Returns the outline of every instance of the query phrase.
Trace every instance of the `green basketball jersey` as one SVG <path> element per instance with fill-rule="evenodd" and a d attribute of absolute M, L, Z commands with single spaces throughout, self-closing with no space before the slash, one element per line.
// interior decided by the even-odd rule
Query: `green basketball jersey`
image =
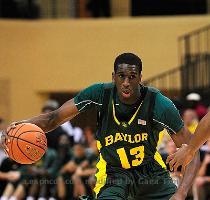
<path fill-rule="evenodd" d="M 100 155 L 106 163 L 106 165 L 121 167 L 127 169 L 140 166 L 150 162 L 158 162 L 165 169 L 165 165 L 157 151 L 157 146 L 159 138 L 159 132 L 163 130 L 163 128 L 167 128 L 171 134 L 178 132 L 183 127 L 183 123 L 177 110 L 171 101 L 160 93 L 157 89 L 142 86 L 142 99 L 138 101 L 135 105 L 128 105 L 121 103 L 117 95 L 116 89 L 112 83 L 107 84 L 96 84 L 80 92 L 74 99 L 76 106 L 80 112 L 85 110 L 95 105 L 100 114 L 99 127 L 96 137 L 100 151 Z"/>

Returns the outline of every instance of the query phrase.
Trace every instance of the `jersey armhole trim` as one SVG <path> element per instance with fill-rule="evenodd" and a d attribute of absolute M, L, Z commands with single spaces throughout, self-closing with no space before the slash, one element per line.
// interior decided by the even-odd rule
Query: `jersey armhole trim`
<path fill-rule="evenodd" d="M 76 107 L 77 106 L 80 104 L 85 103 L 85 105 L 77 111 L 81 112 L 86 106 L 88 106 L 90 104 L 95 104 L 101 106 L 102 106 L 102 104 L 95 102 L 91 100 L 85 100 L 78 103 L 75 103 Z"/>
<path fill-rule="evenodd" d="M 168 130 L 174 132 L 172 133 L 176 134 L 176 131 L 171 128 L 167 125 L 153 118 L 153 122 L 154 121 L 158 123 L 162 125 L 160 126 L 162 126 Z"/>

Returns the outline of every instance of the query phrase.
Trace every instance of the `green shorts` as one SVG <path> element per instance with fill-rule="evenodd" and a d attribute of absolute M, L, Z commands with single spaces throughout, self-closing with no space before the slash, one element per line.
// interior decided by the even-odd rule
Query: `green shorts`
<path fill-rule="evenodd" d="M 94 190 L 95 194 L 95 199 L 100 200 L 168 200 L 174 194 L 177 189 L 171 178 L 166 170 L 162 168 L 159 164 L 155 163 L 148 163 L 143 166 L 133 169 L 126 170 L 118 167 L 104 166 L 100 169 L 96 175 L 96 186 Z"/>

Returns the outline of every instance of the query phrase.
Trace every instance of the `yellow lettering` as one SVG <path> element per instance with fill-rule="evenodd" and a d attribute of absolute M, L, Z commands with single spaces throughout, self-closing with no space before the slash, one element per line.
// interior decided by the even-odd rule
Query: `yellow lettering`
<path fill-rule="evenodd" d="M 106 137 L 105 138 L 105 146 L 108 146 L 112 144 L 113 142 L 113 137 L 114 136 L 110 135 Z"/>
<path fill-rule="evenodd" d="M 116 133 L 115 137 L 115 141 L 113 142 L 122 141 L 123 141 L 123 139 L 120 133 Z"/>
<path fill-rule="evenodd" d="M 141 135 L 140 134 L 136 134 L 134 137 L 135 141 L 135 143 L 139 143 L 141 140 Z"/>
<path fill-rule="evenodd" d="M 128 142 L 131 143 L 135 143 L 135 141 L 132 141 L 131 135 L 128 135 L 129 139 L 128 137 Z"/>
<path fill-rule="evenodd" d="M 148 134 L 146 133 L 142 133 L 142 141 L 143 141 L 147 140 L 148 136 Z"/>
<path fill-rule="evenodd" d="M 123 140 L 126 141 L 127 141 L 127 136 L 129 135 L 121 133 L 123 137 Z"/>

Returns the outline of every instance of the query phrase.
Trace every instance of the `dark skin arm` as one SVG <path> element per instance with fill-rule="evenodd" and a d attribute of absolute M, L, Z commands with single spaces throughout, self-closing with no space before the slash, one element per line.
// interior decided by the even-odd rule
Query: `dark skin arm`
<path fill-rule="evenodd" d="M 34 117 L 30 119 L 25 120 L 18 122 L 13 123 L 11 126 L 11 128 L 16 125 L 20 123 L 31 123 L 36 125 L 40 127 L 44 132 L 48 132 L 56 128 L 63 123 L 70 120 L 76 116 L 79 112 L 74 102 L 74 99 L 71 99 L 62 105 L 61 107 L 54 111 Z"/>
<path fill-rule="evenodd" d="M 36 125 L 39 127 L 46 133 L 56 128 L 60 125 L 69 120 L 70 120 L 76 116 L 79 112 L 74 102 L 74 99 L 71 99 L 62 105 L 61 107 L 54 111 L 47 113 L 38 115 L 38 116 L 25 120 L 24 120 L 17 122 L 12 123 L 2 135 L 0 139 L 1 142 L 0 143 L 6 154 L 8 151 L 8 149 L 6 143 L 7 142 L 11 141 L 10 140 L 7 135 L 6 132 L 8 132 L 17 125 L 23 123 L 31 123 Z"/>
<path fill-rule="evenodd" d="M 184 145 L 174 154 L 169 156 L 167 160 L 167 161 L 172 168 L 173 166 L 175 170 L 180 166 L 182 166 L 182 170 L 184 171 L 186 166 L 191 162 L 194 156 L 198 150 L 210 137 L 210 111 L 200 122 L 188 145 Z"/>
<path fill-rule="evenodd" d="M 190 188 L 196 175 L 200 165 L 200 158 L 199 153 L 197 153 L 194 158 L 190 165 L 187 167 L 185 172 L 184 172 L 182 180 L 180 185 L 177 190 L 177 191 L 171 198 L 171 200 L 180 200 L 185 199 Z M 179 149 L 183 143 L 187 143 L 190 141 L 191 135 L 187 128 L 183 128 L 176 134 L 171 135 L 172 138 L 174 142 Z M 171 169 L 172 171 L 172 168 Z"/>

